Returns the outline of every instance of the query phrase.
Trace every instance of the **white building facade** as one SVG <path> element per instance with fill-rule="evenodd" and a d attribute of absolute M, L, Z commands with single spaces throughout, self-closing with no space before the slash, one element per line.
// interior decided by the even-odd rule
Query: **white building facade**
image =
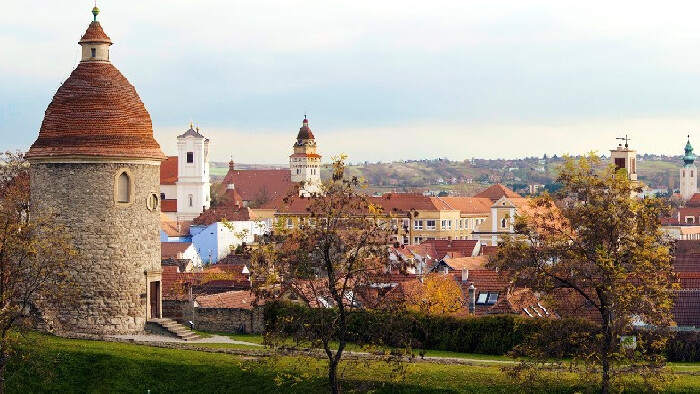
<path fill-rule="evenodd" d="M 199 133 L 199 129 L 194 130 L 191 124 L 190 129 L 177 137 L 178 156 L 177 163 L 178 178 L 176 183 L 177 197 L 177 220 L 188 221 L 193 219 L 210 207 L 210 193 L 209 140 Z"/>

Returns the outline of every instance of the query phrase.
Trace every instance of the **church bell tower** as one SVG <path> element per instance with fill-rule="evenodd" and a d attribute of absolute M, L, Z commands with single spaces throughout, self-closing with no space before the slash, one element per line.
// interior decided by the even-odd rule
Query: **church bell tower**
<path fill-rule="evenodd" d="M 290 158 L 291 181 L 300 184 L 299 195 L 305 197 L 321 193 L 321 182 L 320 175 L 321 157 L 316 151 L 316 143 L 315 138 L 309 126 L 309 122 L 305 115 L 302 125 L 297 136 L 296 142 L 293 146 L 293 153 Z"/>
<path fill-rule="evenodd" d="M 683 167 L 679 170 L 680 180 L 680 193 L 684 201 L 689 200 L 697 191 L 697 168 L 694 163 L 696 156 L 693 152 L 693 148 L 689 140 L 689 135 L 685 150 L 685 154 L 683 157 Z"/>

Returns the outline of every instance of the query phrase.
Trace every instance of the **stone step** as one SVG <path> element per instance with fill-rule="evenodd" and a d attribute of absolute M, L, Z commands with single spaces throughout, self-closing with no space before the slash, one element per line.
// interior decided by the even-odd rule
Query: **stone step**
<path fill-rule="evenodd" d="M 153 319 L 148 322 L 156 324 L 175 336 L 183 340 L 188 341 L 202 338 L 185 326 L 171 319 L 164 318 L 162 319 Z"/>

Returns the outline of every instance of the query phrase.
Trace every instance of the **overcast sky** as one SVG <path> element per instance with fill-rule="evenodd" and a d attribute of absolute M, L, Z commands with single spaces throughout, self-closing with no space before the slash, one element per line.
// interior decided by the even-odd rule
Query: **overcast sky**
<path fill-rule="evenodd" d="M 193 121 L 213 143 L 213 160 L 247 163 L 286 163 L 305 110 L 325 161 L 343 151 L 352 162 L 447 157 L 454 160 L 469 158 L 507 158 L 596 151 L 604 153 L 616 145 L 615 137 L 629 133 L 632 147 L 643 153 L 682 154 L 686 133 L 700 146 L 700 6 L 690 2 L 457 1 L 325 0 L 320 1 L 98 0 L 101 24 L 113 41 L 111 60 L 136 88 L 151 115 L 156 136 L 166 154 L 175 154 L 175 137 Z M 0 0 L 0 133 L 3 149 L 27 149 L 36 137 L 45 110 L 55 91 L 80 60 L 77 42 L 91 20 L 92 1 Z"/>

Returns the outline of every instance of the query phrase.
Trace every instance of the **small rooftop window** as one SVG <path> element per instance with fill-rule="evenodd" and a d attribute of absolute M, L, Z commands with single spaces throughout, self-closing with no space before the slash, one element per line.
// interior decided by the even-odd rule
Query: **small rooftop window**
<path fill-rule="evenodd" d="M 488 295 L 487 304 L 494 304 L 497 302 L 499 294 L 498 292 L 489 292 Z"/>
<path fill-rule="evenodd" d="M 91 48 L 91 56 L 92 58 L 96 57 L 96 48 Z"/>

